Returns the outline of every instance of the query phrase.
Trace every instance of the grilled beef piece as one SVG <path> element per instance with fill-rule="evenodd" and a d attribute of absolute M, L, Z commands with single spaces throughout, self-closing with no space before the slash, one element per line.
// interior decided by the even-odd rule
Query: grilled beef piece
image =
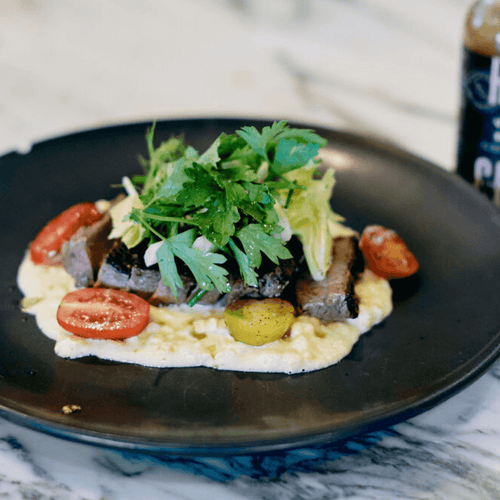
<path fill-rule="evenodd" d="M 287 286 L 290 282 L 293 274 L 296 269 L 296 264 L 294 259 L 280 260 L 280 264 L 276 265 L 258 278 L 258 285 L 259 293 L 261 297 L 271 298 L 280 297 Z"/>
<path fill-rule="evenodd" d="M 150 304 L 158 307 L 172 305 L 179 305 L 188 302 L 188 297 L 195 284 L 194 279 L 186 275 L 181 275 L 181 279 L 184 285 L 182 288 L 177 288 L 177 299 L 171 289 L 165 285 L 161 278 L 159 282 L 157 288 L 149 300 Z"/>
<path fill-rule="evenodd" d="M 332 251 L 332 262 L 324 280 L 320 281 L 313 280 L 308 271 L 303 273 L 296 284 L 296 298 L 298 306 L 303 314 L 315 317 L 324 322 L 342 321 L 348 318 L 354 318 L 358 316 L 359 310 L 358 301 L 354 293 L 354 284 L 359 274 L 363 269 L 363 259 L 358 247 L 356 237 L 340 237 L 334 239 Z"/>
<path fill-rule="evenodd" d="M 200 289 L 191 273 L 187 270 L 181 270 L 180 275 L 183 284 L 183 288 L 177 288 L 177 299 L 171 289 L 164 284 L 163 280 L 160 281 L 156 290 L 149 300 L 151 305 L 159 307 L 171 305 L 178 305 L 187 303 L 197 294 Z M 200 304 L 212 305 L 218 302 L 221 297 L 221 293 L 216 289 L 208 291 L 196 302 Z"/>
<path fill-rule="evenodd" d="M 103 218 L 90 226 L 82 227 L 72 236 L 70 240 L 64 243 L 62 247 L 61 254 L 62 263 L 66 272 L 75 278 L 75 286 L 79 288 L 93 286 L 96 277 L 97 271 L 103 260 L 113 245 L 113 241 L 107 239 L 112 227 L 110 214 L 108 212 Z"/>
<path fill-rule="evenodd" d="M 146 248 L 141 245 L 129 250 L 121 240 L 116 240 L 101 266 L 99 270 L 95 286 L 103 288 L 112 288 L 132 292 L 148 300 L 155 293 L 161 280 L 160 272 L 157 266 L 147 268 L 144 262 L 143 257 Z"/>
<path fill-rule="evenodd" d="M 156 290 L 161 279 L 161 277 L 159 269 L 150 269 L 138 265 L 134 265 L 131 270 L 130 278 L 126 286 L 126 290 L 137 294 L 145 298 L 149 298 Z"/>
<path fill-rule="evenodd" d="M 252 286 L 246 285 L 236 269 L 229 270 L 229 280 L 232 290 L 226 294 L 222 294 L 216 289 L 206 292 L 197 303 L 208 305 L 213 305 L 220 301 L 220 305 L 226 305 L 240 298 L 256 298 L 279 297 L 290 282 L 292 275 L 296 269 L 295 262 L 292 258 L 276 265 L 270 261 L 264 261 L 259 270 L 258 286 Z M 184 287 L 177 290 L 178 295 L 176 299 L 171 289 L 164 284 L 161 279 L 156 291 L 149 300 L 152 305 L 157 306 L 179 305 L 190 301 L 200 289 L 190 271 L 179 263 L 181 267 L 179 271 Z"/>
<path fill-rule="evenodd" d="M 224 305 L 228 304 L 242 298 L 252 298 L 256 299 L 281 297 L 285 289 L 291 281 L 293 273 L 296 271 L 296 264 L 294 259 L 281 260 L 278 266 L 266 258 L 258 270 L 258 279 L 257 286 L 252 286 L 245 284 L 240 276 L 235 274 L 230 274 L 230 280 L 231 290 L 224 298 Z"/>
<path fill-rule="evenodd" d="M 242 278 L 237 274 L 230 273 L 229 280 L 231 291 L 224 295 L 222 303 L 225 306 L 241 298 L 254 298 L 259 296 L 258 287 L 245 284 Z"/>

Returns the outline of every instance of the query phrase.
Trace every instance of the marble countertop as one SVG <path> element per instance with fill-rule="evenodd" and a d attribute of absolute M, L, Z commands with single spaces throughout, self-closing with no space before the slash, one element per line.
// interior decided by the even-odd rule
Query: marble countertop
<path fill-rule="evenodd" d="M 14 150 L 27 151 L 34 142 L 75 131 L 113 124 L 165 118 L 212 116 L 241 116 L 292 120 L 368 134 L 394 143 L 450 171 L 454 169 L 462 27 L 469 1 L 461 0 L 203 0 L 1 0 L 0 11 L 0 155 Z M 293 500 L 348 498 L 353 500 L 390 499 L 496 499 L 500 497 L 500 364 L 496 364 L 469 387 L 431 410 L 385 430 L 359 436 L 342 443 L 259 455 L 219 458 L 146 457 L 66 441 L 0 420 L 0 498 L 12 499 L 99 500 L 151 499 L 186 500 L 195 498 Z"/>

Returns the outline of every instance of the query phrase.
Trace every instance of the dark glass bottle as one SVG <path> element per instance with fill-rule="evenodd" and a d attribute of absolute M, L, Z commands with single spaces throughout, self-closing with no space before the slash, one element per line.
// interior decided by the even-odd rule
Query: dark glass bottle
<path fill-rule="evenodd" d="M 474 4 L 469 10 L 466 21 L 461 89 L 462 94 L 461 101 L 458 142 L 457 172 L 493 200 L 496 205 L 500 206 L 500 2 L 482 0 Z"/>

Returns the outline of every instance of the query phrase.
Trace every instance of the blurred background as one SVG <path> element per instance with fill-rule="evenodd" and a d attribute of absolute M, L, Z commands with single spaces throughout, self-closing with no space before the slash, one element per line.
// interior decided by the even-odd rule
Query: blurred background
<path fill-rule="evenodd" d="M 243 116 L 290 120 L 371 134 L 395 143 L 450 170 L 454 168 L 463 26 L 468 0 L 120 0 L 0 0 L 0 155 L 14 149 L 27 152 L 31 143 L 73 131 L 126 122 L 198 116 Z"/>

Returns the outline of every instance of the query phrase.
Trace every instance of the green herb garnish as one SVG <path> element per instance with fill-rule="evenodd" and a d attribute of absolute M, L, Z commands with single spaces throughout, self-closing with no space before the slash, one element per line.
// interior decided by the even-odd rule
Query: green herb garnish
<path fill-rule="evenodd" d="M 230 291 L 227 269 L 223 265 L 229 258 L 235 261 L 246 284 L 257 285 L 257 270 L 262 262 L 262 253 L 275 263 L 292 257 L 281 235 L 288 205 L 294 202 L 294 194 L 306 189 L 301 177 L 291 175 L 295 170 L 307 167 L 309 185 L 320 161 L 316 159 L 320 147 L 326 146 L 326 141 L 311 130 L 290 128 L 284 120 L 258 131 L 255 127 L 245 127 L 231 135 L 221 134 L 204 154 L 200 154 L 178 137 L 172 138 L 155 148 L 153 143 L 154 125 L 147 132 L 149 160 L 141 160 L 145 174 L 132 178 L 138 193 L 129 193 L 135 200 L 122 224 L 125 233 L 132 229 L 135 237 L 123 240 L 133 247 L 146 238 L 152 244 L 156 243 L 155 251 L 163 281 L 177 297 L 177 290 L 182 284 L 177 264 L 180 259 L 191 270 L 202 290 L 210 290 L 217 288 L 222 294 Z"/>

